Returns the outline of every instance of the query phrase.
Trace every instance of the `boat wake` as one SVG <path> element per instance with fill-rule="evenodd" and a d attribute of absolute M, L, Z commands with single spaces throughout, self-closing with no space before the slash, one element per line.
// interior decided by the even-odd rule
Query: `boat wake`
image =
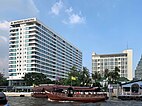
<path fill-rule="evenodd" d="M 48 101 L 55 102 L 55 101 L 58 102 L 62 102 L 60 103 L 64 102 L 62 103 L 66 102 L 64 103 L 68 102 L 66 103 L 71 102 L 75 102 L 73 101 L 60 101 L 52 100 L 49 98 L 48 97 Z"/>

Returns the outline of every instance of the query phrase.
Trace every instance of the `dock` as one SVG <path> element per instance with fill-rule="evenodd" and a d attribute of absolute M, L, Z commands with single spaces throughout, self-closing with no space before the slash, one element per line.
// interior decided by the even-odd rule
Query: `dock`
<path fill-rule="evenodd" d="M 142 100 L 142 95 L 122 95 L 118 96 L 118 99 L 125 100 Z"/>
<path fill-rule="evenodd" d="M 10 96 L 19 97 L 26 97 L 24 96 L 28 97 L 32 95 L 30 94 L 33 92 L 4 92 L 6 96 Z"/>

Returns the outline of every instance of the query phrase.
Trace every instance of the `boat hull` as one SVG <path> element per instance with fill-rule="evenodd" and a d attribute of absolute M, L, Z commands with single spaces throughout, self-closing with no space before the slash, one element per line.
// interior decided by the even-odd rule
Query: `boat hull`
<path fill-rule="evenodd" d="M 31 96 L 37 98 L 48 98 L 47 94 L 45 93 L 32 93 Z"/>
<path fill-rule="evenodd" d="M 48 98 L 52 100 L 61 101 L 71 101 L 86 102 L 97 102 L 104 101 L 108 98 L 104 95 L 98 95 L 94 96 L 90 95 L 82 95 L 84 94 L 80 95 L 75 95 L 72 97 L 67 97 L 66 95 L 62 94 L 47 93 Z"/>

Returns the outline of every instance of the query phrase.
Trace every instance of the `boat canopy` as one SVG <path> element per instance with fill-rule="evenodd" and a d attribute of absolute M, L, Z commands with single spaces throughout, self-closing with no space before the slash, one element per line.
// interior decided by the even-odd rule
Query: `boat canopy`
<path fill-rule="evenodd" d="M 92 91 L 96 92 L 100 91 L 100 88 L 98 87 L 84 87 L 74 86 L 70 86 L 56 85 L 51 85 L 53 86 L 49 85 L 45 85 L 47 86 L 41 86 L 33 87 L 33 92 L 44 92 L 45 90 L 48 91 L 53 91 L 61 89 L 59 90 L 63 89 L 61 90 L 66 90 L 70 87 L 72 87 L 74 91 L 89 91 L 87 92 Z"/>

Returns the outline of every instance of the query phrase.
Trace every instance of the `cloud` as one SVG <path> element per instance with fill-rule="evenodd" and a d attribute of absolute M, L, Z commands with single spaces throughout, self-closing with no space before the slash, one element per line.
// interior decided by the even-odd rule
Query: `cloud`
<path fill-rule="evenodd" d="M 68 14 L 69 14 L 73 11 L 72 7 L 69 8 L 64 11 Z"/>
<path fill-rule="evenodd" d="M 73 14 L 69 16 L 69 22 L 70 24 L 74 24 L 85 23 L 85 18 L 79 15 L 80 14 L 74 14 L 73 12 Z"/>
<path fill-rule="evenodd" d="M 26 3 L 30 5 L 27 5 L 28 9 L 32 11 L 31 12 L 36 14 L 40 12 L 36 6 L 33 0 L 28 0 L 28 3 Z"/>
<path fill-rule="evenodd" d="M 11 17 L 13 15 L 25 17 L 31 17 L 36 16 L 39 12 L 39 11 L 34 2 L 34 0 L 0 0 L 0 10 L 1 16 L 2 16 L 4 17 L 0 17 L 0 19 L 4 19 L 8 17 Z"/>
<path fill-rule="evenodd" d="M 0 36 L 0 42 L 1 40 L 7 43 L 8 41 L 7 37 L 3 36 Z"/>
<path fill-rule="evenodd" d="M 57 1 L 59 2 L 55 2 L 51 8 L 50 14 L 51 13 L 55 15 L 59 15 L 59 14 L 63 8 L 65 10 L 61 12 L 63 13 L 61 13 L 64 19 L 62 19 L 62 22 L 65 24 L 80 24 L 85 23 L 86 20 L 85 17 L 82 16 L 81 12 L 77 13 L 76 11 L 75 13 L 72 7 L 69 7 L 69 8 L 64 5 L 62 1 L 62 0 Z"/>
<path fill-rule="evenodd" d="M 0 45 L 2 46 L 3 43 L 8 43 L 8 38 L 10 26 L 10 23 L 8 21 L 4 20 L 5 21 L 0 21 Z"/>
<path fill-rule="evenodd" d="M 8 52 L 9 54 L 8 50 L 9 52 L 8 46 L 9 48 L 8 44 L 9 44 L 8 38 L 9 40 L 9 26 L 10 26 L 8 21 L 4 20 L 2 21 L 0 21 L 0 73 L 1 71 L 4 75 L 5 73 L 5 76 L 8 76 Z"/>
<path fill-rule="evenodd" d="M 0 21 L 0 30 L 9 30 L 9 27 L 10 25 L 8 21 L 4 20 L 5 21 Z"/>
<path fill-rule="evenodd" d="M 63 6 L 63 2 L 60 0 L 54 4 L 51 8 L 51 13 L 53 13 L 55 15 L 59 15 L 59 13 Z"/>
<path fill-rule="evenodd" d="M 4 74 L 4 76 L 8 76 L 8 57 L 5 57 L 1 58 L 0 56 L 0 73 Z"/>
<path fill-rule="evenodd" d="M 72 7 L 69 8 L 65 10 L 66 14 L 67 12 L 68 18 L 69 19 L 61 21 L 65 24 L 80 24 L 85 23 L 85 16 L 84 18 L 81 14 L 81 12 L 77 14 L 77 13 L 74 12 Z"/>
<path fill-rule="evenodd" d="M 5 64 L 8 64 L 8 57 L 3 57 L 5 58 L 0 58 L 0 65 L 0 69 L 3 69 L 1 67 L 5 67 Z"/>

